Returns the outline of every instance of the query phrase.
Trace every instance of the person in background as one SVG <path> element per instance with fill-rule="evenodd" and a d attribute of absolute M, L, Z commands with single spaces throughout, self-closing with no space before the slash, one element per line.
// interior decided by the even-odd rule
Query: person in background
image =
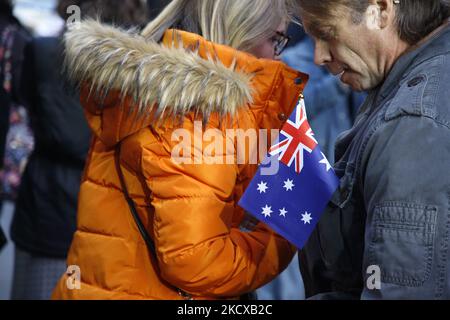
<path fill-rule="evenodd" d="M 12 238 L 16 246 L 12 299 L 49 299 L 59 277 L 66 269 L 66 258 L 76 225 L 76 209 L 81 178 L 91 137 L 89 128 L 79 102 L 79 94 L 70 87 L 62 74 L 63 56 L 63 48 L 60 37 L 56 38 L 36 38 L 26 47 L 22 90 L 31 118 L 31 122 L 36 141 L 35 149 L 31 156 L 22 179 L 11 229 Z M 67 18 L 67 7 L 74 4 L 80 6 L 82 14 L 86 17 L 98 17 L 105 22 L 118 24 L 127 27 L 142 25 L 145 21 L 145 7 L 139 0 L 117 1 L 112 0 L 74 1 L 59 1 L 58 11 L 63 19 Z"/>
<path fill-rule="evenodd" d="M 0 57 L 2 76 L 0 86 L 0 156 L 0 169 L 3 168 L 3 162 L 5 150 L 6 140 L 7 135 L 9 126 L 9 120 L 11 97 L 10 90 L 6 91 L 3 84 L 4 80 L 4 73 L 6 61 L 5 60 L 5 51 L 7 50 L 6 45 L 8 40 L 3 34 L 8 28 L 11 29 L 13 24 L 17 25 L 15 18 L 13 17 L 11 4 L 9 0 L 0 0 L 0 22 L 1 42 Z M 11 30 L 7 33 L 11 34 Z M 22 55 L 20 53 L 19 57 Z"/>
<path fill-rule="evenodd" d="M 26 45 L 30 39 L 30 35 L 13 15 L 12 5 L 10 0 L 0 0 L 0 171 L 0 206 L 3 199 L 14 200 L 16 191 L 20 177 L 19 168 L 15 169 L 16 173 L 13 178 L 10 168 L 4 168 L 5 164 L 5 154 L 8 149 L 8 137 L 10 126 L 11 118 L 14 118 L 16 122 L 26 123 L 26 116 L 20 119 L 19 116 L 13 117 L 10 114 L 22 113 L 20 105 L 22 101 L 19 90 L 22 72 L 22 68 L 24 56 L 23 52 Z"/>
<path fill-rule="evenodd" d="M 33 146 L 33 138 L 28 125 L 27 113 L 23 106 L 19 88 L 23 61 L 23 51 L 30 38 L 29 33 L 13 15 L 13 8 L 10 0 L 0 0 L 0 270 L 0 299 L 8 299 L 10 294 L 13 248 L 12 244 L 6 242 L 10 239 L 9 228 L 13 210 L 13 202 L 16 197 L 21 175 L 28 156 Z"/>

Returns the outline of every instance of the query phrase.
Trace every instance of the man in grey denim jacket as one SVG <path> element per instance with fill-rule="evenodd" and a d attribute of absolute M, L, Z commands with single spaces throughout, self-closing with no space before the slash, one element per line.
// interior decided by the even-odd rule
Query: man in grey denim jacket
<path fill-rule="evenodd" d="M 299 256 L 307 296 L 317 299 L 450 299 L 450 29 L 448 0 L 304 0 L 300 2 L 301 16 L 305 29 L 315 40 L 315 62 L 320 65 L 326 65 L 333 74 L 341 74 L 341 80 L 356 90 L 370 90 L 369 96 L 360 111 L 354 127 L 340 136 L 336 145 L 336 172 L 341 179 L 341 184 L 327 208 L 318 226 Z"/>

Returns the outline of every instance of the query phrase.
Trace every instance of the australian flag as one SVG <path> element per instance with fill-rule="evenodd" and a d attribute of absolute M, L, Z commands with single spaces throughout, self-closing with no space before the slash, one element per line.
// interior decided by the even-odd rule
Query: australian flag
<path fill-rule="evenodd" d="M 339 181 L 332 167 L 318 145 L 307 119 L 306 111 L 303 97 L 301 97 L 297 106 L 289 119 L 282 129 L 277 143 L 270 148 L 268 156 L 264 163 L 277 164 L 277 172 L 271 172 L 266 165 L 261 165 L 240 201 L 239 205 L 259 220 L 263 221 L 275 231 L 300 249 L 304 246 L 319 220 L 322 213 L 331 197 L 338 187 Z"/>

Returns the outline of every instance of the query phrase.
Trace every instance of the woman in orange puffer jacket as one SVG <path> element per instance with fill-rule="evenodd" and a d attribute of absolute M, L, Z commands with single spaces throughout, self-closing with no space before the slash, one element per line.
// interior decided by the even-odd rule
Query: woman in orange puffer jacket
<path fill-rule="evenodd" d="M 75 289 L 68 285 L 72 278 L 64 274 L 52 295 L 56 299 L 184 299 L 177 289 L 196 299 L 237 299 L 272 280 L 288 265 L 295 253 L 295 248 L 260 222 L 250 230 L 244 230 L 246 215 L 237 203 L 257 169 L 257 164 L 250 161 L 253 150 L 248 147 L 244 150 L 245 160 L 235 153 L 236 141 L 227 134 L 231 128 L 256 133 L 261 129 L 280 129 L 295 106 L 308 77 L 289 68 L 277 59 L 287 39 L 283 35 L 295 7 L 295 0 L 174 0 L 140 35 L 86 20 L 66 34 L 67 66 L 72 78 L 81 84 L 81 100 L 94 135 L 80 191 L 78 214 L 78 229 L 74 236 L 68 259 L 68 266 L 78 266 L 82 285 Z M 136 206 L 139 215 L 155 244 L 156 258 L 149 253 L 128 206 L 118 174 L 116 160 L 122 168 L 128 191 Z M 204 132 L 214 132 L 214 139 L 202 137 Z"/>

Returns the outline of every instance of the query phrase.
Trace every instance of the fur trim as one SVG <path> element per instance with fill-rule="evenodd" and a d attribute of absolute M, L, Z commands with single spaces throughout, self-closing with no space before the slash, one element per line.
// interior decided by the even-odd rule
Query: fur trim
<path fill-rule="evenodd" d="M 122 97 L 128 96 L 133 97 L 136 103 L 132 108 L 138 108 L 139 115 L 148 115 L 155 111 L 155 118 L 160 119 L 170 116 L 183 116 L 187 113 L 193 111 L 207 119 L 213 113 L 218 113 L 222 116 L 233 115 L 243 106 L 252 101 L 251 76 L 236 70 L 235 63 L 228 68 L 220 62 L 211 58 L 203 59 L 194 52 L 188 51 L 184 48 L 166 47 L 154 42 L 150 42 L 132 30 L 126 31 L 104 25 L 92 19 L 81 23 L 65 34 L 66 66 L 69 78 L 79 84 L 87 82 L 91 84 L 91 91 L 106 97 L 110 90 L 120 90 Z"/>

